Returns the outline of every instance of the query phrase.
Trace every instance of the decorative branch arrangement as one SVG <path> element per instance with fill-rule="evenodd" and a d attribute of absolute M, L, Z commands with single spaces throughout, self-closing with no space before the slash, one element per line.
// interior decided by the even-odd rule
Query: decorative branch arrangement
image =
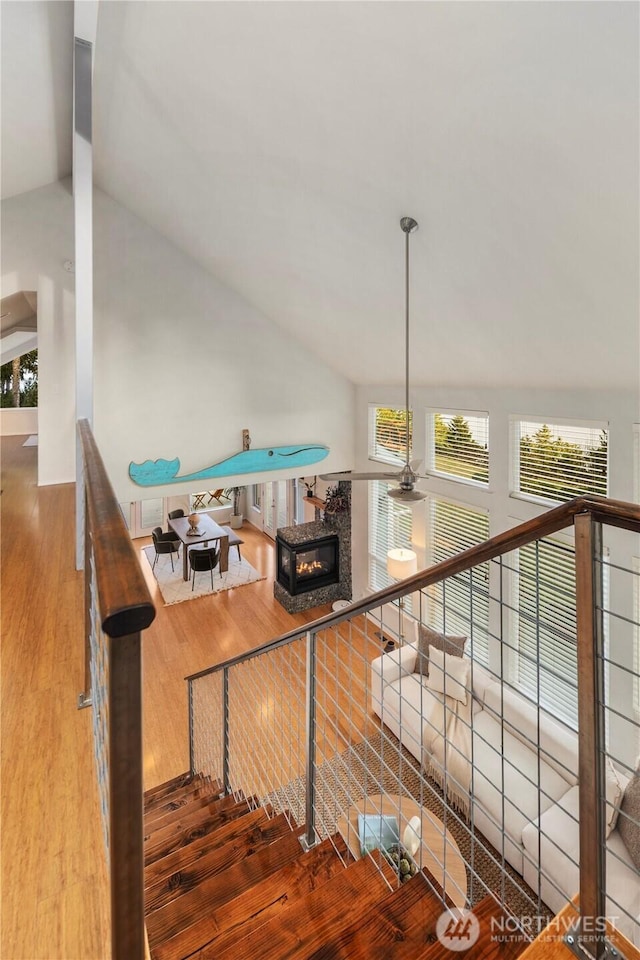
<path fill-rule="evenodd" d="M 349 502 L 348 497 L 340 491 L 338 485 L 328 487 L 325 496 L 325 504 L 324 508 L 325 514 L 331 515 L 346 512 L 349 508 Z"/>

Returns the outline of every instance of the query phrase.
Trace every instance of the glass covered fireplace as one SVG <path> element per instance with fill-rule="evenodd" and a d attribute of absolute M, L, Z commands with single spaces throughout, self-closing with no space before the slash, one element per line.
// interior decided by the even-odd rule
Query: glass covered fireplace
<path fill-rule="evenodd" d="M 329 536 L 301 543 L 292 544 L 285 541 L 278 534 L 276 538 L 277 554 L 277 579 L 281 586 L 293 596 L 339 582 L 339 541 L 336 535 Z"/>

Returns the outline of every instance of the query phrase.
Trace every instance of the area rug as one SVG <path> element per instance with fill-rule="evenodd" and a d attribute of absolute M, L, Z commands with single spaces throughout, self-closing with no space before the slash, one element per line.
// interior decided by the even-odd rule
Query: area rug
<path fill-rule="evenodd" d="M 245 559 L 237 560 L 236 551 L 229 555 L 229 569 L 220 576 L 219 568 L 213 570 L 213 591 L 211 587 L 211 579 L 209 571 L 196 571 L 195 587 L 192 591 L 191 580 L 184 582 L 182 552 L 179 558 L 173 557 L 174 567 L 172 571 L 170 554 L 159 555 L 153 571 L 166 606 L 239 587 L 266 579 L 250 564 Z M 142 552 L 150 567 L 154 567 L 155 551 L 152 545 L 142 548 Z"/>
<path fill-rule="evenodd" d="M 29 435 L 25 441 L 22 446 L 24 447 L 29 446 L 38 446 L 38 435 Z"/>
<path fill-rule="evenodd" d="M 468 904 L 471 908 L 492 892 L 514 918 L 539 916 L 544 924 L 554 915 L 518 873 L 507 864 L 502 865 L 501 855 L 478 830 L 473 828 L 465 817 L 448 807 L 445 814 L 442 789 L 422 772 L 416 760 L 389 731 L 371 736 L 316 767 L 316 829 L 321 837 L 332 835 L 343 812 L 367 795 L 386 793 L 407 795 L 437 816 L 452 834 L 467 865 Z M 279 810 L 289 810 L 297 823 L 305 823 L 305 779 L 300 777 L 264 798 Z"/>

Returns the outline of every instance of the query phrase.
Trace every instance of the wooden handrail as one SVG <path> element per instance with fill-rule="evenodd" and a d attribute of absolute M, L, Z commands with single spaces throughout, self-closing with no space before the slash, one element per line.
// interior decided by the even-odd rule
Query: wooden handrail
<path fill-rule="evenodd" d="M 99 603 L 103 631 L 111 637 L 127 636 L 147 628 L 155 619 L 155 608 L 123 518 L 88 421 L 80 419 L 78 427 L 84 461 L 86 498 L 90 529 L 101 534 L 93 538 Z"/>
<path fill-rule="evenodd" d="M 96 736 L 95 749 L 104 756 L 108 775 L 108 854 L 111 896 L 111 956 L 116 960 L 143 960 L 145 951 L 144 903 L 142 698 L 141 633 L 155 618 L 155 609 L 115 495 L 87 420 L 80 420 L 78 426 L 84 469 L 84 503 L 86 638 L 86 694 L 92 694 L 83 705 L 95 705 L 93 694 L 105 685 L 108 704 L 106 733 L 101 730 Z M 92 610 L 98 608 L 101 630 L 95 629 Z M 92 641 L 101 649 L 92 661 Z M 90 676 L 95 668 L 97 676 L 94 691 Z M 106 660 L 106 670 L 99 667 Z"/>
<path fill-rule="evenodd" d="M 186 681 L 192 681 L 268 652 L 305 636 L 309 630 L 316 631 L 328 629 L 408 594 L 423 589 L 492 559 L 573 525 L 575 515 L 590 514 L 596 519 L 609 524 L 640 532 L 640 505 L 594 496 L 586 496 L 571 500 L 539 516 L 507 530 L 484 542 L 419 572 L 412 577 L 386 588 L 348 606 L 280 636 L 253 650 L 186 677 Z"/>

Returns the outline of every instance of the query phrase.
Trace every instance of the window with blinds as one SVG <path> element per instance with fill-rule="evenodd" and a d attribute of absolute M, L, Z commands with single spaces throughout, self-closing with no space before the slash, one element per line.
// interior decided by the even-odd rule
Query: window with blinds
<path fill-rule="evenodd" d="M 554 540 L 548 539 L 529 544 L 518 551 L 518 571 L 516 576 L 514 606 L 517 613 L 517 683 L 532 700 L 572 726 L 577 728 L 577 651 L 575 597 L 575 563 L 573 547 Z"/>
<path fill-rule="evenodd" d="M 608 487 L 608 424 L 561 424 L 532 420 L 513 419 L 512 424 L 512 452 L 513 492 L 553 502 L 561 502 L 586 494 L 606 495 Z"/>
<path fill-rule="evenodd" d="M 476 660 L 484 664 L 488 664 L 489 600 L 489 563 L 486 562 L 429 588 L 428 619 L 432 628 L 450 635 L 469 637 L 465 650 Z M 431 563 L 438 563 L 489 539 L 489 519 L 487 514 L 469 507 L 440 499 L 433 498 L 429 505 L 429 523 L 428 538 Z"/>
<path fill-rule="evenodd" d="M 406 452 L 406 423 L 405 410 L 369 405 L 369 458 L 388 463 L 401 465 L 405 462 Z M 411 460 L 413 419 L 412 412 L 409 410 L 409 458 Z"/>
<path fill-rule="evenodd" d="M 371 481 L 369 487 L 369 587 L 375 592 L 395 583 L 387 572 L 387 554 L 390 549 L 400 547 L 410 549 L 412 537 L 412 513 L 409 507 L 387 496 L 387 491 L 393 485 L 383 481 Z M 410 598 L 407 598 L 406 609 L 410 610 Z"/>
<path fill-rule="evenodd" d="M 477 413 L 469 414 L 435 411 L 429 414 L 429 440 L 428 444 L 430 469 L 435 473 L 451 477 L 488 485 L 489 479 L 489 413 Z"/>

